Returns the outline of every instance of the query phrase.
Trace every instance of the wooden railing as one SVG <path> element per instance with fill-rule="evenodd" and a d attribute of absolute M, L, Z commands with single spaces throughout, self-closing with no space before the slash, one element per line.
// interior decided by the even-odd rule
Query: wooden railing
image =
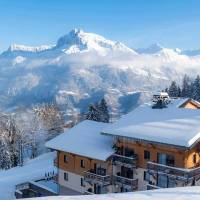
<path fill-rule="evenodd" d="M 148 162 L 147 164 L 147 168 L 150 173 L 153 172 L 166 174 L 172 177 L 175 177 L 179 179 L 183 179 L 183 180 L 187 179 L 187 180 L 197 176 L 200 177 L 200 167 L 190 169 L 180 168 L 169 166 L 153 162 Z"/>
<path fill-rule="evenodd" d="M 126 185 L 132 187 L 133 190 L 136 190 L 138 187 L 138 179 L 131 178 L 127 178 L 122 176 L 114 175 L 113 178 L 114 184 Z"/>
<path fill-rule="evenodd" d="M 139 157 L 135 154 L 131 156 L 126 156 L 118 154 L 113 154 L 112 159 L 113 164 L 115 165 L 119 165 L 131 168 L 133 168 L 137 166 L 138 158 Z"/>
<path fill-rule="evenodd" d="M 98 174 L 91 170 L 89 171 L 85 171 L 84 173 L 84 177 L 85 181 L 97 183 L 104 185 L 108 185 L 111 184 L 111 176 L 109 175 L 104 175 Z"/>

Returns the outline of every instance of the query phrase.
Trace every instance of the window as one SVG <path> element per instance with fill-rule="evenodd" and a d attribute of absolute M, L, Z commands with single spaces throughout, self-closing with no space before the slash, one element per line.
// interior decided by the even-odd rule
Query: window
<path fill-rule="evenodd" d="M 67 155 L 64 155 L 64 163 L 68 163 L 68 159 Z"/>
<path fill-rule="evenodd" d="M 128 157 L 132 157 L 134 154 L 134 150 L 127 147 L 125 147 L 124 150 L 124 154 L 123 155 Z"/>
<path fill-rule="evenodd" d="M 64 172 L 64 180 L 67 181 L 68 181 L 68 173 Z"/>
<path fill-rule="evenodd" d="M 167 155 L 166 158 L 166 165 L 170 166 L 174 166 L 175 162 L 174 156 L 170 155 Z"/>
<path fill-rule="evenodd" d="M 84 187 L 85 187 L 84 183 L 84 179 L 82 177 L 81 180 L 81 186 Z"/>
<path fill-rule="evenodd" d="M 83 160 L 81 160 L 80 165 L 82 168 L 85 168 L 85 161 Z"/>
<path fill-rule="evenodd" d="M 165 154 L 161 153 L 158 153 L 157 156 L 157 162 L 160 164 L 171 166 L 174 166 L 175 162 L 174 156 L 172 155 Z"/>
<path fill-rule="evenodd" d="M 197 158 L 196 160 L 196 154 L 194 154 L 193 157 L 193 163 L 196 163 Z"/>
<path fill-rule="evenodd" d="M 146 150 L 144 150 L 144 159 L 150 160 L 150 152 Z"/>
<path fill-rule="evenodd" d="M 143 180 L 148 181 L 150 181 L 150 174 L 146 171 L 144 171 L 144 173 Z"/>

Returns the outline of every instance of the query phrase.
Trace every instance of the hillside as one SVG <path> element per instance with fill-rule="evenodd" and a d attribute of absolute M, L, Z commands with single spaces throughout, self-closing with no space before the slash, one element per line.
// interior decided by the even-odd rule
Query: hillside
<path fill-rule="evenodd" d="M 99 35 L 82 31 L 84 30 L 75 29 L 67 34 L 59 38 L 55 45 L 44 45 L 37 47 L 33 47 L 15 44 L 10 46 L 7 51 L 4 51 L 0 56 L 0 95 L 1 93 L 0 107 L 5 108 L 14 108 L 19 106 L 23 107 L 42 102 L 56 101 L 64 110 L 68 110 L 68 114 L 76 113 L 85 111 L 89 103 L 94 102 L 105 96 L 110 106 L 112 107 L 111 112 L 115 115 L 129 111 L 137 105 L 150 99 L 150 93 L 156 90 L 163 89 L 173 79 L 180 81 L 181 77 L 186 73 L 193 75 L 199 73 L 200 55 L 190 56 L 191 54 L 186 55 L 181 50 L 164 48 L 160 45 L 156 44 L 146 49 L 134 50 L 119 42 L 109 40 Z"/>

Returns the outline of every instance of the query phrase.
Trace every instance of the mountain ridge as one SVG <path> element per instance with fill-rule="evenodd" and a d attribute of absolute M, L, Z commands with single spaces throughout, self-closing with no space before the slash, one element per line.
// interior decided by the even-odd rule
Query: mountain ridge
<path fill-rule="evenodd" d="M 179 49 L 169 49 L 157 44 L 151 47 L 149 53 L 139 52 L 128 47 L 122 43 L 107 39 L 102 36 L 92 33 L 87 33 L 82 30 L 75 29 L 58 39 L 56 44 L 34 47 L 15 45 L 8 51 L 3 52 L 0 56 L 0 107 L 8 109 L 14 107 L 28 107 L 38 103 L 55 101 L 65 110 L 69 110 L 69 113 L 80 112 L 84 112 L 88 105 L 98 100 L 103 97 L 106 97 L 112 113 L 117 114 L 127 112 L 136 105 L 150 99 L 150 95 L 153 91 L 160 90 L 168 86 L 169 82 L 174 79 L 179 82 L 185 74 L 192 75 L 200 73 L 199 65 L 200 63 L 200 56 L 192 56 L 184 55 Z M 128 99 L 132 99 L 131 103 Z"/>

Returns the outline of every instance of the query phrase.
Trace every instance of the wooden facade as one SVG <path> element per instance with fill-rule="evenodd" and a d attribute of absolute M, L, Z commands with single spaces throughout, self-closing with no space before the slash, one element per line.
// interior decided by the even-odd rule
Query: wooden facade
<path fill-rule="evenodd" d="M 120 148 L 125 147 L 134 150 L 134 152 L 138 157 L 138 167 L 142 168 L 146 168 L 147 167 L 147 163 L 148 161 L 157 162 L 157 157 L 158 153 L 168 154 L 169 155 L 173 155 L 175 159 L 175 163 L 174 165 L 175 167 L 184 168 L 192 168 L 198 166 L 200 162 L 200 154 L 199 156 L 200 145 L 199 143 L 195 145 L 192 149 L 185 149 L 178 147 L 168 145 L 148 144 L 145 142 L 139 142 L 131 141 L 127 139 L 122 139 L 124 140 L 119 140 L 116 146 Z M 150 159 L 148 159 L 148 160 L 144 158 L 144 152 L 146 151 L 150 152 Z M 194 160 L 194 156 L 196 157 Z"/>
<path fill-rule="evenodd" d="M 181 108 L 194 109 L 200 109 L 200 104 L 197 102 L 190 99 L 184 103 L 179 107 Z"/>
<path fill-rule="evenodd" d="M 101 166 L 99 165 L 106 166 L 107 166 L 108 174 L 110 174 L 112 173 L 112 169 L 110 161 L 106 162 L 89 158 L 78 155 L 72 154 L 68 152 L 60 152 L 58 153 L 59 161 L 59 168 L 65 171 L 66 171 L 77 174 L 81 176 L 83 176 L 85 171 L 88 171 L 94 169 L 95 164 Z M 65 162 L 64 160 L 64 156 L 66 156 L 68 160 L 68 162 Z M 82 159 L 84 163 L 84 167 L 82 166 L 81 165 Z"/>
<path fill-rule="evenodd" d="M 91 171 L 91 170 L 95 171 L 96 166 L 101 166 L 106 170 L 106 174 L 111 176 L 116 177 L 122 181 L 126 182 L 130 181 L 131 185 L 134 180 L 138 185 L 138 177 L 143 177 L 143 173 L 149 171 L 154 171 L 153 177 L 158 179 L 159 169 L 161 174 L 166 174 L 171 177 L 172 175 L 175 181 L 176 172 L 179 180 L 181 176 L 184 177 L 189 177 L 193 172 L 189 174 L 185 174 L 184 169 L 197 169 L 200 165 L 200 142 L 198 142 L 191 148 L 182 147 L 168 144 L 155 143 L 148 141 L 137 141 L 130 138 L 116 136 L 114 148 L 116 148 L 116 153 L 112 156 L 106 161 L 102 161 L 78 155 L 73 154 L 69 152 L 58 151 L 58 168 L 59 168 L 67 172 L 70 172 L 84 177 L 85 172 Z M 163 164 L 158 163 L 158 154 L 164 154 L 172 156 L 174 158 L 172 166 L 166 166 L 166 170 Z M 200 103 L 190 100 L 180 105 L 180 108 L 195 109 L 200 109 Z M 117 149 L 128 149 L 133 152 L 137 159 L 134 160 L 133 155 L 130 158 L 126 155 L 122 153 L 121 157 L 117 158 Z M 131 169 L 134 174 L 142 173 L 142 175 L 138 176 L 133 175 L 132 178 L 126 177 L 121 179 L 122 169 L 126 169 L 126 174 L 129 173 Z M 184 181 L 183 185 L 181 182 L 180 186 L 184 186 L 188 180 Z M 124 161 L 128 161 L 124 165 L 119 163 Z M 149 157 L 147 158 L 145 157 L 145 153 L 148 153 Z M 155 180 L 152 186 L 156 186 L 157 184 Z M 111 184 L 115 184 L 114 179 L 113 178 Z M 154 163 L 159 165 L 154 168 Z M 195 172 L 200 174 L 200 169 Z M 115 156 L 116 160 L 113 160 Z M 178 168 L 177 172 L 175 168 Z M 151 169 L 148 168 L 150 165 Z M 196 175 L 200 177 L 197 173 Z M 137 177 L 137 180 L 134 178 Z"/>

